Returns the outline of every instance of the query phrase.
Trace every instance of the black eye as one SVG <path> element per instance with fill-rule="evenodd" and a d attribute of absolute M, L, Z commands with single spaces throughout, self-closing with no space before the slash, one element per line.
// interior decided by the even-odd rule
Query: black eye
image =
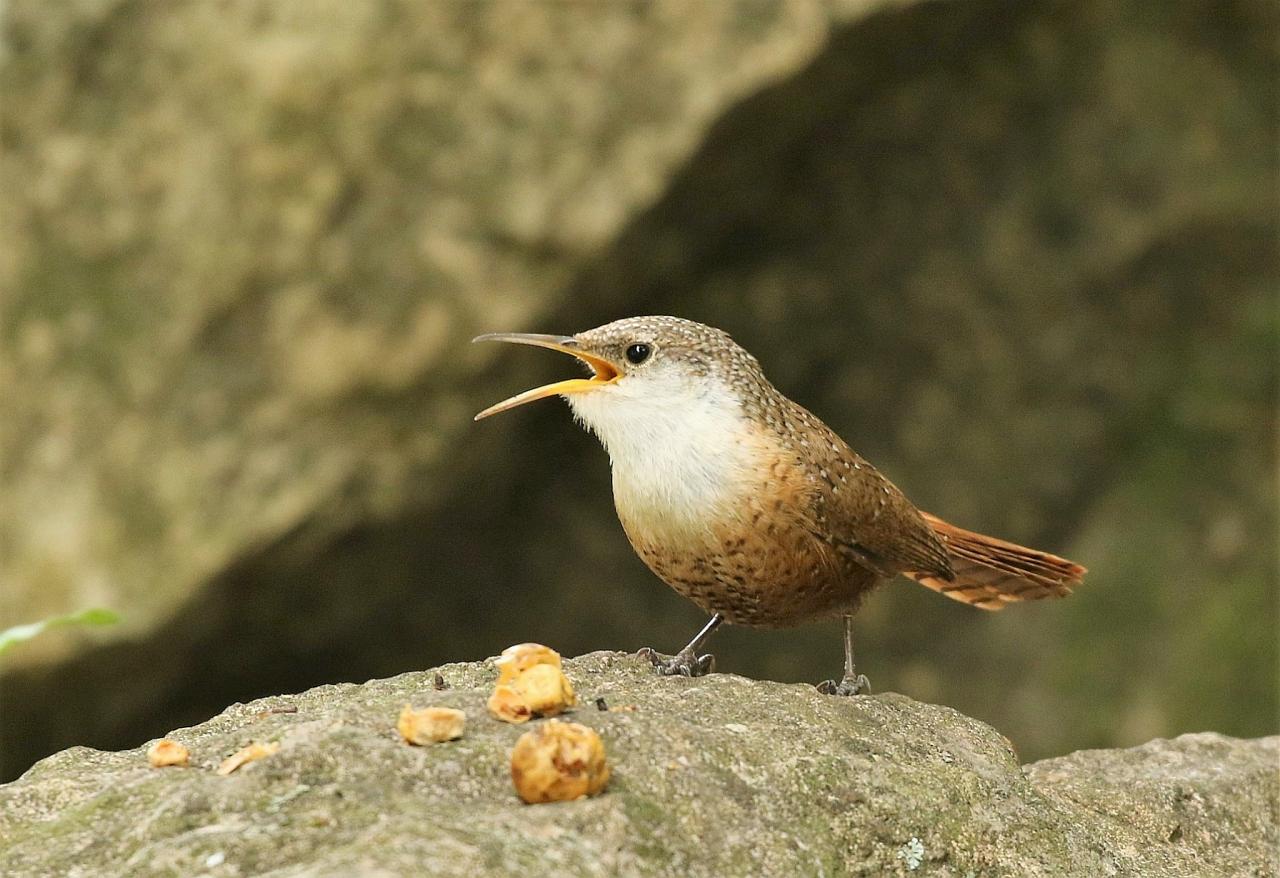
<path fill-rule="evenodd" d="M 648 344 L 640 343 L 630 345 L 625 352 L 626 359 L 633 364 L 638 365 L 645 361 L 649 356 L 651 352 L 651 348 Z"/>

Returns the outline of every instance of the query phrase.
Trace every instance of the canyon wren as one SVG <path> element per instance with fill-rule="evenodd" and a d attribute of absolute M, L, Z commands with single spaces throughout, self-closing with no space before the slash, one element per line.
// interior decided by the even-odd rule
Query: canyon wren
<path fill-rule="evenodd" d="M 1086 568 L 1053 555 L 961 529 L 916 508 L 900 490 L 818 418 L 771 386 L 755 358 L 720 330 L 673 316 L 625 318 L 572 336 L 493 333 L 474 339 L 534 345 L 570 354 L 590 367 L 591 377 L 561 381 L 518 394 L 475 415 L 477 420 L 553 394 L 565 397 L 577 418 L 598 436 L 610 456 L 616 510 L 629 541 L 642 560 L 665 583 L 712 615 L 706 626 L 673 658 L 643 649 L 660 673 L 698 676 L 713 669 L 714 657 L 698 653 L 721 622 L 754 627 L 787 627 L 839 615 L 844 617 L 845 666 L 842 681 L 827 681 L 818 687 L 828 694 L 855 695 L 869 690 L 854 666 L 851 619 L 864 597 L 877 585 L 901 574 L 951 598 L 985 610 L 1001 610 L 1007 603 L 1066 596 L 1082 579 Z"/>

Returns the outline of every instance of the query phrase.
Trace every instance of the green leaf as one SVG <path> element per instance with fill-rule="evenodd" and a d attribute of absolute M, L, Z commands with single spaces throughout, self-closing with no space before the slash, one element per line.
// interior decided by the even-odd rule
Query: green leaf
<path fill-rule="evenodd" d="M 25 642 L 51 628 L 72 625 L 103 626 L 115 624 L 120 621 L 119 615 L 112 610 L 101 608 L 91 608 L 79 612 L 50 618 L 38 622 L 15 626 L 0 632 L 0 656 L 17 643 Z"/>

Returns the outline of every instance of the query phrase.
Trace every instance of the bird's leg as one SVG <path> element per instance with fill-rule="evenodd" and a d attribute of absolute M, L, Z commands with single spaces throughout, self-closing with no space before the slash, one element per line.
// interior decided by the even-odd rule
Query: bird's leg
<path fill-rule="evenodd" d="M 690 677 L 702 676 L 712 672 L 715 664 L 714 656 L 710 654 L 698 655 L 698 651 L 710 636 L 723 621 L 723 616 L 717 612 L 685 647 L 672 657 L 665 656 L 648 647 L 643 648 L 638 652 L 639 656 L 649 659 L 659 674 L 671 676 L 678 675 Z"/>
<path fill-rule="evenodd" d="M 854 661 L 852 629 L 853 617 L 846 614 L 843 618 L 844 624 L 844 674 L 842 680 L 838 683 L 833 680 L 827 680 L 817 686 L 819 693 L 843 696 L 851 696 L 861 694 L 869 694 L 870 686 L 867 677 L 856 672 Z"/>

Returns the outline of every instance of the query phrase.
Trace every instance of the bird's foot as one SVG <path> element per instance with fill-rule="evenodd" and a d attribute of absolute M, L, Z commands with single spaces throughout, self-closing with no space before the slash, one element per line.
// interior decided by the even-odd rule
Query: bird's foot
<path fill-rule="evenodd" d="M 870 694 L 870 686 L 867 676 L 860 674 L 855 675 L 846 675 L 841 681 L 827 680 L 817 685 L 817 689 L 821 694 L 841 696 L 850 696 Z"/>
<path fill-rule="evenodd" d="M 666 656 L 648 647 L 644 647 L 636 653 L 639 657 L 648 659 L 660 675 L 673 676 L 700 677 L 713 672 L 715 664 L 714 656 L 710 654 L 698 656 L 691 650 L 685 649 L 673 656 Z"/>

